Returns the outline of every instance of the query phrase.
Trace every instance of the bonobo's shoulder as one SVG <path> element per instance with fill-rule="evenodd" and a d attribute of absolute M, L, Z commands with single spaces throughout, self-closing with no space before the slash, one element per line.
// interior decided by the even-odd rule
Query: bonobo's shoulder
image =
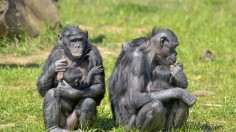
<path fill-rule="evenodd" d="M 51 53 L 56 52 L 60 52 L 64 50 L 62 46 L 60 45 L 56 45 L 52 48 Z"/>
<path fill-rule="evenodd" d="M 142 51 L 138 50 L 134 50 L 132 54 L 133 56 L 133 57 L 137 58 L 141 58 L 144 57 L 144 53 Z"/>
<path fill-rule="evenodd" d="M 92 50 L 92 51 L 97 52 L 99 52 L 97 47 L 91 44 L 88 44 L 89 46 Z"/>
<path fill-rule="evenodd" d="M 99 57 L 101 57 L 100 53 L 97 47 L 91 44 L 89 44 L 89 46 L 91 49 L 90 53 L 91 52 L 92 52 Z"/>
<path fill-rule="evenodd" d="M 54 47 L 51 52 L 51 54 L 53 54 L 64 53 L 65 52 L 62 46 L 61 45 L 58 45 L 54 46 Z"/>

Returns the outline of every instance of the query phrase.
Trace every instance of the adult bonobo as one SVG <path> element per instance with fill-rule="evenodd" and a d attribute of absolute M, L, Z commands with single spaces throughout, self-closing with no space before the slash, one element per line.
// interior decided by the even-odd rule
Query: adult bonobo
<path fill-rule="evenodd" d="M 136 39 L 134 43 L 144 42 L 141 44 L 132 44 L 132 42 L 124 45 L 123 47 L 127 47 L 122 50 L 122 51 L 117 61 L 114 69 L 109 81 L 109 94 L 112 108 L 113 118 L 117 125 L 121 125 L 126 126 L 127 131 L 133 128 L 138 128 L 144 131 L 151 131 L 160 130 L 164 129 L 170 126 L 165 122 L 172 122 L 171 126 L 175 128 L 180 127 L 186 122 L 188 115 L 189 108 L 195 104 L 196 98 L 189 92 L 185 89 L 177 87 L 172 88 L 159 91 L 151 92 L 146 92 L 147 86 L 152 80 L 152 72 L 155 67 L 159 65 L 164 65 L 168 66 L 173 65 L 176 61 L 176 48 L 179 44 L 178 40 L 175 34 L 170 30 L 158 30 L 154 28 L 150 36 L 145 38 Z M 172 100 L 178 100 L 184 104 L 179 106 L 172 121 L 167 121 L 168 114 L 172 108 L 168 102 L 168 101 Z"/>
<path fill-rule="evenodd" d="M 89 72 L 93 67 L 98 66 L 103 69 L 102 59 L 100 54 L 97 48 L 88 42 L 88 33 L 82 30 L 78 27 L 72 26 L 68 26 L 59 34 L 58 39 L 58 43 L 53 49 L 47 60 L 46 64 L 44 68 L 43 72 L 39 78 L 37 84 L 37 88 L 40 95 L 44 97 L 43 112 L 45 127 L 50 131 L 64 131 L 69 126 L 74 124 L 66 124 L 67 120 L 67 117 L 71 117 L 74 112 L 78 118 L 69 118 L 72 119 L 79 119 L 80 126 L 86 126 L 92 123 L 96 118 L 96 107 L 100 104 L 101 100 L 104 96 L 105 90 L 105 84 L 104 79 L 105 75 L 103 70 L 99 73 L 94 75 L 92 81 L 86 88 L 80 89 L 72 88 L 66 81 L 60 82 L 60 79 L 63 78 L 63 71 L 65 71 L 67 67 L 71 66 L 79 68 L 85 79 Z M 74 126 L 71 128 L 75 128 L 79 126 Z M 75 122 L 74 120 L 69 122 Z"/>

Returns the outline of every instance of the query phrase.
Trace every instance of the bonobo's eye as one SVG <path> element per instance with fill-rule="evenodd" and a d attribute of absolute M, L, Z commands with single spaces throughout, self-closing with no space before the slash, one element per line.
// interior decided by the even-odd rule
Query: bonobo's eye
<path fill-rule="evenodd" d="M 169 42 L 168 38 L 164 36 L 165 37 L 161 37 L 160 39 L 161 43 L 161 45 L 164 45 L 165 42 Z"/>
<path fill-rule="evenodd" d="M 76 38 L 74 39 L 73 39 L 69 42 L 82 42 L 83 40 L 83 38 Z"/>

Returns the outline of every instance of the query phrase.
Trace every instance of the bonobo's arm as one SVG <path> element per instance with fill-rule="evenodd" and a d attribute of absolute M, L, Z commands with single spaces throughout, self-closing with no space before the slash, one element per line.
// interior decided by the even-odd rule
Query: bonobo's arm
<path fill-rule="evenodd" d="M 64 71 L 67 66 L 67 62 L 66 59 L 62 59 L 64 54 L 63 50 L 58 46 L 55 46 L 48 58 L 44 68 L 43 72 L 38 79 L 37 83 L 37 87 L 38 91 L 39 92 L 41 96 L 45 96 L 46 92 L 50 89 L 54 87 L 56 87 L 54 83 L 54 82 L 57 72 L 62 71 Z"/>
<path fill-rule="evenodd" d="M 171 76 L 171 85 L 176 86 L 174 87 L 187 88 L 188 84 L 187 76 L 186 75 L 183 70 L 183 65 L 180 63 L 175 64 L 170 70 Z"/>
<path fill-rule="evenodd" d="M 68 97 L 66 98 L 77 100 L 83 98 L 95 98 L 99 96 L 103 96 L 103 95 L 105 92 L 105 86 L 103 82 L 102 84 L 101 78 L 103 78 L 98 76 L 100 75 L 96 75 L 94 78 L 93 84 L 91 86 L 81 89 L 76 89 L 71 87 L 68 83 L 63 80 L 63 83 L 59 82 L 58 87 L 57 85 L 59 95 L 63 96 L 64 97 Z"/>
<path fill-rule="evenodd" d="M 88 84 L 86 85 L 91 85 L 91 83 L 93 79 L 94 76 L 102 72 L 103 72 L 102 66 L 101 65 L 99 66 L 94 66 L 89 72 L 85 80 L 84 79 L 84 83 Z"/>
<path fill-rule="evenodd" d="M 145 73 L 147 72 L 151 72 L 147 70 L 147 66 L 144 65 L 148 62 L 145 62 L 145 58 L 143 53 L 139 52 L 135 51 L 137 52 L 134 52 L 134 56 L 132 61 L 131 69 L 131 74 L 128 86 L 128 93 L 129 99 L 134 105 L 137 108 L 142 106 L 145 104 L 154 100 L 158 100 L 162 101 L 174 98 L 179 99 L 183 101 L 190 107 L 196 102 L 196 99 L 191 93 L 184 89 L 178 88 L 174 88 L 166 90 L 164 90 L 156 92 L 152 92 L 146 93 L 148 92 L 142 92 L 147 85 L 145 85 L 146 74 L 147 75 L 151 73 Z"/>

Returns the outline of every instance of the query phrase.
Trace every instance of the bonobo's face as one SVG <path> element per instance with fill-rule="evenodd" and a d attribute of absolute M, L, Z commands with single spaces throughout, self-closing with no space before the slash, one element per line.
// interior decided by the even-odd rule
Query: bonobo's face
<path fill-rule="evenodd" d="M 151 38 L 151 41 L 155 47 L 153 49 L 157 50 L 155 51 L 155 55 L 156 54 L 154 58 L 159 64 L 168 66 L 173 65 L 176 61 L 177 52 L 176 51 L 176 47 L 177 47 L 179 43 L 177 38 L 175 34 L 170 30 L 166 29 L 168 30 L 162 30 L 155 35 Z"/>
<path fill-rule="evenodd" d="M 69 51 L 73 57 L 77 59 L 81 58 L 82 54 L 83 56 L 83 51 L 85 50 L 87 42 L 87 34 L 83 31 L 76 27 L 70 27 L 69 29 L 65 29 L 62 33 L 61 37 L 63 44 Z M 60 35 L 59 38 L 60 40 Z"/>

